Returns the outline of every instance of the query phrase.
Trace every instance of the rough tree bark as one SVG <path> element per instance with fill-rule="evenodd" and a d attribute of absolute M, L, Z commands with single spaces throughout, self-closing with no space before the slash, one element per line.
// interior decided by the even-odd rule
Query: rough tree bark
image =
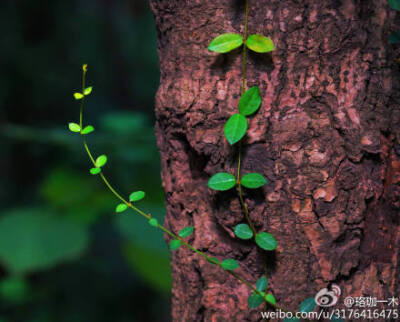
<path fill-rule="evenodd" d="M 263 260 L 267 257 L 270 288 L 282 306 L 295 310 L 302 299 L 312 296 L 322 288 L 336 282 L 342 289 L 342 301 L 345 296 L 375 296 L 382 300 L 399 293 L 400 205 L 400 182 L 399 107 L 400 97 L 399 68 L 396 62 L 399 53 L 387 41 L 390 32 L 400 28 L 394 24 L 396 12 L 388 7 L 386 0 L 367 1 L 353 0 L 300 1 L 260 0 L 250 2 L 249 32 L 271 36 L 277 49 L 270 55 L 249 54 L 247 86 L 260 85 L 263 102 L 260 111 L 249 120 L 249 131 L 244 144 L 243 173 L 254 171 L 263 173 L 269 182 L 261 191 L 248 193 L 246 199 L 252 219 L 259 231 L 269 231 L 276 236 L 279 246 L 274 254 L 268 255 L 258 250 L 253 243 L 234 239 L 233 227 L 244 220 L 236 192 L 214 193 L 205 186 L 211 174 L 222 171 L 233 173 L 237 165 L 237 150 L 229 145 L 223 137 L 223 126 L 229 116 L 236 112 L 240 93 L 241 56 L 238 51 L 225 55 L 213 54 L 205 49 L 212 38 L 224 32 L 243 32 L 244 1 L 210 0 L 150 0 L 158 33 L 161 81 L 156 98 L 156 132 L 162 159 L 162 175 L 167 205 L 166 225 L 176 232 L 185 225 L 195 225 L 195 233 L 191 240 L 196 247 L 218 258 L 234 258 L 240 261 L 240 273 L 253 282 L 264 273 Z M 172 254 L 173 281 L 172 315 L 174 321 L 256 321 L 260 319 L 259 310 L 247 309 L 248 289 L 218 268 L 183 248 Z"/>

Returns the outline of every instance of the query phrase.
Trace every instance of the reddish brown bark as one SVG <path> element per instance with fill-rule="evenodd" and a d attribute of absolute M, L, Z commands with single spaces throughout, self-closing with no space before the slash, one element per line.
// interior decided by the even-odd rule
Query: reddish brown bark
<path fill-rule="evenodd" d="M 394 48 L 387 41 L 389 33 L 398 27 L 393 24 L 396 12 L 388 7 L 386 0 L 366 1 L 344 0 L 316 1 L 312 0 L 296 1 L 264 0 L 250 1 L 249 32 L 269 35 L 274 41 L 277 49 L 270 55 L 249 54 L 247 86 L 259 85 L 263 99 L 261 110 L 249 120 L 249 131 L 245 140 L 243 172 L 255 171 L 263 173 L 269 182 L 261 191 L 247 193 L 246 198 L 251 217 L 258 231 L 269 231 L 276 236 L 279 246 L 274 255 L 259 251 L 252 242 L 240 241 L 234 237 L 233 227 L 244 220 L 236 192 L 214 193 L 205 185 L 211 175 L 220 171 L 234 172 L 237 165 L 237 148 L 229 146 L 223 136 L 223 126 L 229 116 L 236 112 L 240 93 L 241 58 L 239 50 L 224 56 L 211 53 L 206 48 L 212 38 L 224 32 L 243 32 L 244 1 L 208 0 L 199 1 L 151 0 L 158 33 L 161 81 L 156 100 L 156 131 L 162 159 L 162 174 L 168 211 L 165 223 L 175 232 L 186 225 L 195 225 L 195 234 L 190 240 L 196 247 L 218 258 L 234 258 L 240 261 L 240 273 L 253 282 L 264 273 L 263 261 L 267 257 L 270 288 L 280 305 L 295 310 L 302 299 L 312 296 L 320 289 L 336 282 L 342 289 L 342 299 L 347 296 L 374 296 L 383 299 L 399 293 L 399 280 L 400 149 L 399 140 L 399 69 Z M 172 317 L 174 321 L 256 321 L 260 319 L 259 310 L 247 309 L 248 289 L 217 267 L 209 264 L 185 248 L 172 254 L 173 281 Z"/>

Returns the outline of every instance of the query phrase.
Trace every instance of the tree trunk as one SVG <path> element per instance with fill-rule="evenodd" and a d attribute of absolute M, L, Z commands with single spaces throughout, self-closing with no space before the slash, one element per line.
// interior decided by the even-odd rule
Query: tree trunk
<path fill-rule="evenodd" d="M 211 175 L 221 171 L 233 173 L 237 166 L 237 148 L 228 144 L 223 135 L 223 127 L 228 118 L 236 112 L 240 95 L 241 59 L 240 50 L 221 56 L 208 51 L 207 46 L 214 37 L 225 32 L 244 33 L 244 0 L 206 0 L 200 1 L 150 0 L 157 27 L 161 74 L 160 86 L 156 98 L 156 132 L 162 160 L 162 175 L 167 207 L 166 225 L 175 232 L 187 225 L 194 225 L 195 231 L 190 240 L 196 247 L 217 258 L 234 258 L 240 262 L 239 273 L 254 283 L 264 272 L 264 260 L 268 262 L 269 289 L 275 296 L 279 305 L 295 311 L 303 298 L 312 297 L 321 289 L 334 283 L 340 286 L 342 294 L 336 307 L 342 308 L 345 296 L 372 296 L 382 300 L 399 294 L 400 204 L 400 148 L 399 73 L 396 50 L 387 40 L 390 32 L 400 28 L 394 24 L 396 12 L 389 7 L 386 0 L 366 1 L 353 0 L 299 1 L 264 0 L 250 1 L 249 32 L 267 35 L 273 39 L 276 49 L 271 55 L 249 53 L 247 86 L 259 85 L 263 102 L 259 112 L 249 119 L 249 130 L 243 146 L 243 173 L 258 171 L 269 180 L 264 188 L 246 193 L 246 202 L 257 231 L 268 231 L 276 236 L 279 246 L 273 254 L 260 251 L 253 242 L 242 241 L 234 237 L 233 228 L 245 220 L 235 191 L 217 193 L 206 188 Z M 172 316 L 174 321 L 259 321 L 261 307 L 250 311 L 246 303 L 250 290 L 218 267 L 210 264 L 187 249 L 182 248 L 172 254 L 173 283 Z"/>

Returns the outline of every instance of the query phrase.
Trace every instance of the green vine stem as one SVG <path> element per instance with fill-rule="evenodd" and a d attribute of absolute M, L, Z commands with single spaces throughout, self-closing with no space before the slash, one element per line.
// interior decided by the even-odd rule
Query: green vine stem
<path fill-rule="evenodd" d="M 98 161 L 94 157 L 86 141 L 86 135 L 95 129 L 91 126 L 83 127 L 83 116 L 85 100 L 85 97 L 91 93 L 92 89 L 91 87 L 86 88 L 85 86 L 87 69 L 87 65 L 83 65 L 82 82 L 82 93 L 75 93 L 74 95 L 76 99 L 81 100 L 79 119 L 79 124 L 73 123 L 69 123 L 69 129 L 73 132 L 78 132 L 81 137 L 83 146 L 94 168 L 91 169 L 100 169 L 100 171 L 92 174 L 98 174 L 108 188 L 122 203 L 126 208 L 130 208 L 143 217 L 148 220 L 152 220 L 151 214 L 143 211 L 120 195 L 110 183 L 102 171 Z M 224 260 L 222 263 L 216 259 L 199 250 L 184 240 L 184 237 L 175 234 L 168 229 L 158 223 L 153 224 L 153 226 L 159 229 L 174 239 L 179 241 L 183 245 L 193 252 L 198 254 L 211 264 L 215 264 L 222 268 L 226 272 L 245 285 L 252 291 L 262 297 L 266 303 L 277 309 L 280 309 L 274 302 L 265 298 L 265 294 L 252 285 L 251 283 L 237 273 L 231 270 L 235 268 L 230 268 L 228 264 L 224 266 Z M 90 132 L 86 131 L 87 128 L 91 128 Z"/>

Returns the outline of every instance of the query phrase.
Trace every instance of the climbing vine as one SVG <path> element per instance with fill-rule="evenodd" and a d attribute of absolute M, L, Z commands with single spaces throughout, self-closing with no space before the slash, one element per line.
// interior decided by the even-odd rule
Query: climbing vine
<path fill-rule="evenodd" d="M 262 54 L 273 51 L 275 47 L 271 38 L 258 34 L 248 34 L 249 0 L 246 0 L 245 11 L 245 21 L 243 34 L 231 33 L 225 33 L 216 37 L 209 43 L 208 50 L 220 54 L 228 53 L 240 47 L 242 48 L 242 73 L 240 89 L 241 96 L 238 102 L 238 111 L 228 119 L 223 129 L 224 137 L 231 146 L 237 147 L 237 171 L 233 174 L 225 172 L 216 173 L 209 179 L 207 184 L 210 189 L 223 192 L 236 187 L 238 196 L 244 216 L 245 221 L 235 226 L 234 231 L 236 237 L 243 240 L 254 240 L 255 244 L 264 251 L 274 251 L 277 247 L 277 241 L 271 233 L 263 231 L 257 231 L 251 219 L 243 193 L 244 189 L 258 189 L 268 183 L 262 173 L 240 173 L 243 161 L 242 148 L 244 138 L 248 129 L 248 118 L 253 117 L 262 105 L 262 100 L 258 86 L 247 88 L 247 50 Z M 266 274 L 258 279 L 254 285 L 236 272 L 240 264 L 234 259 L 230 258 L 220 259 L 210 256 L 190 244 L 186 239 L 194 233 L 194 226 L 183 227 L 177 232 L 171 231 L 160 223 L 148 213 L 139 208 L 138 203 L 145 198 L 145 191 L 134 191 L 125 199 L 110 183 L 104 173 L 104 169 L 107 164 L 108 159 L 106 155 L 94 156 L 87 143 L 86 137 L 95 130 L 93 126 L 84 124 L 83 115 L 86 98 L 92 93 L 93 88 L 86 85 L 87 65 L 82 65 L 82 86 L 81 91 L 74 93 L 74 98 L 80 102 L 79 121 L 69 123 L 70 131 L 80 134 L 83 146 L 93 166 L 89 170 L 90 174 L 100 177 L 111 192 L 119 199 L 120 203 L 116 205 L 115 212 L 120 213 L 125 212 L 129 208 L 145 219 L 153 227 L 160 230 L 170 236 L 169 249 L 174 252 L 183 246 L 196 253 L 212 265 L 216 265 L 248 287 L 251 291 L 248 301 L 249 308 L 255 308 L 264 303 L 276 309 L 284 310 L 276 304 L 276 300 L 272 293 L 267 293 L 268 287 L 268 278 Z M 310 312 L 314 310 L 316 305 L 314 298 L 307 298 L 300 304 L 299 312 Z M 298 318 L 288 318 L 284 321 L 298 321 Z"/>

